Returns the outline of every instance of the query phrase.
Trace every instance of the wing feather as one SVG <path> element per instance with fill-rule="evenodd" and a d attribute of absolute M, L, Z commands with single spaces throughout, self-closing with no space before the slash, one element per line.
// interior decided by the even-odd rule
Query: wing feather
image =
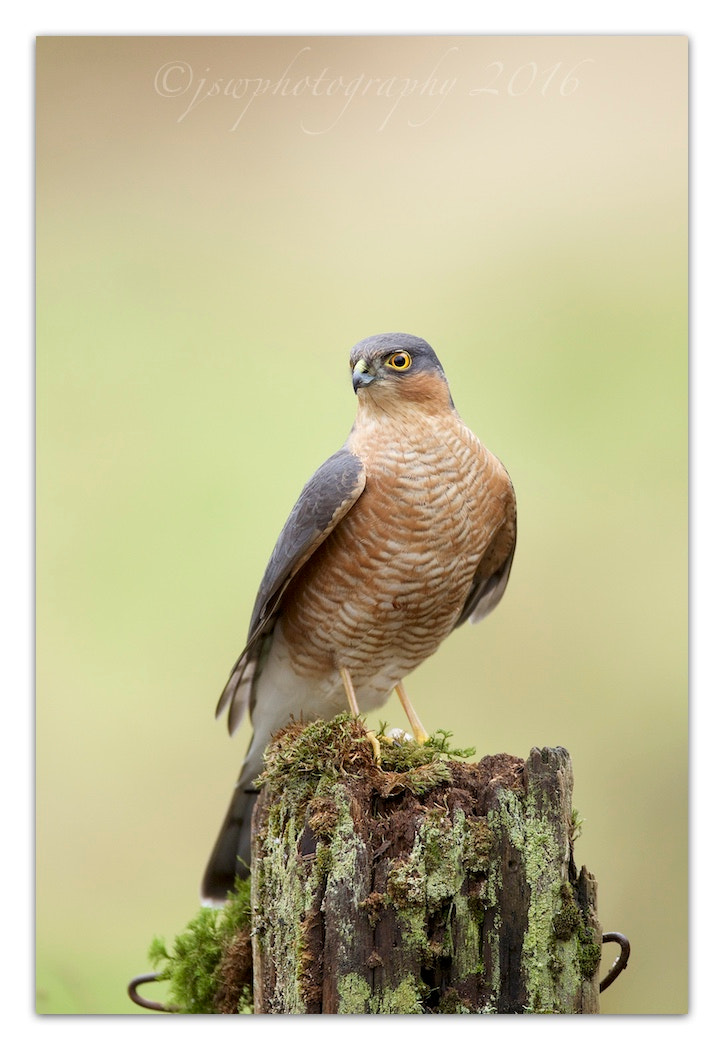
<path fill-rule="evenodd" d="M 516 542 L 516 509 L 512 486 L 510 486 L 511 497 L 507 515 L 494 534 L 481 559 L 463 608 L 455 625 L 456 629 L 469 619 L 473 623 L 479 622 L 493 610 L 501 600 L 506 589 L 512 565 Z"/>
<path fill-rule="evenodd" d="M 229 707 L 228 723 L 230 734 L 235 731 L 252 702 L 254 683 L 264 661 L 265 649 L 277 619 L 284 594 L 290 582 L 356 502 L 364 489 L 366 478 L 361 460 L 344 446 L 326 461 L 305 485 L 278 538 L 260 585 L 250 623 L 246 646 L 238 659 L 217 705 L 216 717 Z"/>

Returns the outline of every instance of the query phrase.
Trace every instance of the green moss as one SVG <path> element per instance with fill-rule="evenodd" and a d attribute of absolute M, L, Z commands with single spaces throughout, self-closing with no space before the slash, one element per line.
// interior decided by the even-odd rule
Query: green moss
<path fill-rule="evenodd" d="M 469 1004 L 457 989 L 486 986 L 486 1010 L 494 1013 L 500 1000 L 500 894 L 503 883 L 502 856 L 518 855 L 530 891 L 521 961 L 530 1012 L 553 1013 L 567 1010 L 580 992 L 581 976 L 592 981 L 600 959 L 600 948 L 568 882 L 560 883 L 560 812 L 541 812 L 540 798 L 517 787 L 497 790 L 497 805 L 485 818 L 467 816 L 450 795 L 438 794 L 425 806 L 409 802 L 415 814 L 415 837 L 409 852 L 388 861 L 385 891 L 362 895 L 369 882 L 358 869 L 365 859 L 366 823 L 356 827 L 351 808 L 389 807 L 388 798 L 403 791 L 418 796 L 460 777 L 451 764 L 449 734 L 437 733 L 424 744 L 388 738 L 381 729 L 378 761 L 362 724 L 346 714 L 330 721 L 288 726 L 275 737 L 267 752 L 264 842 L 253 880 L 258 909 L 255 930 L 262 956 L 270 962 L 270 1012 L 301 1013 L 318 1007 L 320 994 L 319 945 L 323 910 L 338 917 L 335 946 L 340 1013 L 469 1012 Z M 189 1012 L 218 1012 L 218 983 L 243 917 L 233 911 L 246 907 L 245 920 L 249 927 L 248 880 L 244 905 L 238 895 L 222 913 L 204 908 L 169 952 L 158 942 L 157 955 L 172 986 L 170 1000 Z M 417 960 L 429 984 L 411 975 L 393 988 L 373 989 L 373 972 L 383 984 L 386 974 L 375 969 L 383 963 L 373 950 L 368 972 L 360 973 L 354 944 L 359 911 L 365 914 L 372 928 L 392 908 L 399 926 L 402 956 Z M 250 982 L 237 995 L 240 1009 L 251 1007 Z"/>
<path fill-rule="evenodd" d="M 337 716 L 329 721 L 318 721 L 304 725 L 297 723 L 289 725 L 274 736 L 265 753 L 265 769 L 259 780 L 259 784 L 268 784 L 275 793 L 291 785 L 301 785 L 305 791 L 309 780 L 318 779 L 334 769 L 340 770 L 354 764 L 351 760 L 359 748 L 360 736 L 358 724 L 349 714 Z M 348 768 L 347 772 L 354 776 L 354 768 Z"/>
<path fill-rule="evenodd" d="M 405 737 L 392 738 L 386 735 L 386 723 L 381 723 L 378 735 L 380 741 L 384 764 L 387 768 L 403 771 L 425 763 L 442 756 L 461 759 L 472 757 L 476 748 L 455 748 L 451 746 L 452 733 L 438 729 L 425 741 L 421 743 Z"/>
<path fill-rule="evenodd" d="M 180 1012 L 196 1014 L 218 1012 L 217 996 L 221 982 L 220 973 L 227 955 L 240 931 L 249 929 L 251 917 L 249 880 L 238 880 L 234 892 L 223 909 L 202 908 L 177 937 L 170 952 L 161 937 L 154 940 L 149 951 L 149 957 L 153 966 L 160 969 L 159 980 L 169 982 L 168 1005 L 172 1005 Z M 250 1009 L 252 1001 L 251 983 L 240 989 L 239 1010 Z"/>
<path fill-rule="evenodd" d="M 597 972 L 601 956 L 601 946 L 595 941 L 593 932 L 590 928 L 582 927 L 578 933 L 577 954 L 581 973 L 586 979 L 591 980 Z"/>
<path fill-rule="evenodd" d="M 560 894 L 563 902 L 560 909 L 553 918 L 554 936 L 560 940 L 568 941 L 576 935 L 575 955 L 581 975 L 585 980 L 591 980 L 595 975 L 601 958 L 601 946 L 595 941 L 594 931 L 584 923 L 586 918 L 575 902 L 571 884 L 567 882 L 561 886 Z"/>
<path fill-rule="evenodd" d="M 561 893 L 564 899 L 561 907 L 552 918 L 554 936 L 561 940 L 569 940 L 581 925 L 581 914 L 570 893 L 570 884 L 564 883 Z"/>
<path fill-rule="evenodd" d="M 451 734 L 438 730 L 426 742 L 386 737 L 384 724 L 377 737 L 380 748 L 380 765 L 376 764 L 372 747 L 360 721 L 346 712 L 330 720 L 287 726 L 276 735 L 267 749 L 265 757 L 265 770 L 258 782 L 269 785 L 273 792 L 278 794 L 292 784 L 300 797 L 310 798 L 319 782 L 338 780 L 340 776 L 357 778 L 374 773 L 389 774 L 388 785 L 380 783 L 381 793 L 389 795 L 404 789 L 418 796 L 450 781 L 449 760 L 454 757 L 468 757 L 475 749 L 454 749 L 450 743 Z M 310 815 L 310 824 L 317 833 L 324 835 L 334 826 L 334 814 L 325 809 L 325 802 L 321 799 Z"/>

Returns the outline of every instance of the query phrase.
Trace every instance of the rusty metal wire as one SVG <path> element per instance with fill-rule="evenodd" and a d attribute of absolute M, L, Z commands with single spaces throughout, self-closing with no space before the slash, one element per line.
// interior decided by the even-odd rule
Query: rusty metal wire
<path fill-rule="evenodd" d="M 146 1009 L 161 1012 L 165 1012 L 170 1013 L 179 1012 L 177 1007 L 173 1006 L 167 1006 L 161 1003 L 147 999 L 138 993 L 137 988 L 141 985 L 159 980 L 160 975 L 156 973 L 151 973 L 138 976 L 131 980 L 127 989 L 129 996 L 134 1003 Z"/>
<path fill-rule="evenodd" d="M 615 932 L 603 934 L 602 940 L 603 944 L 613 942 L 618 943 L 622 951 L 607 974 L 600 984 L 599 991 L 602 992 L 607 989 L 626 968 L 630 954 L 630 944 L 627 938 L 623 934 Z"/>

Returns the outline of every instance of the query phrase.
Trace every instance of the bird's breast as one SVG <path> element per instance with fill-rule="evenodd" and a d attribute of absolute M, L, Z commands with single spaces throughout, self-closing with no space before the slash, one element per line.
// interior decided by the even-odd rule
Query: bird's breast
<path fill-rule="evenodd" d="M 454 627 L 483 554 L 506 513 L 500 495 L 500 464 L 455 416 L 455 425 L 426 432 L 418 441 L 392 430 L 351 436 L 349 447 L 364 463 L 367 479 L 363 494 L 291 584 L 284 603 L 280 622 L 296 672 L 303 675 L 318 675 L 345 665 L 360 684 L 368 676 L 390 678 L 389 688 L 431 654 Z"/>

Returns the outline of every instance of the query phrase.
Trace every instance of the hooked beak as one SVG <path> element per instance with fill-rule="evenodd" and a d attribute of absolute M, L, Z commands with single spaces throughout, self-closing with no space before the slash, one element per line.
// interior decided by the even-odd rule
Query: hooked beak
<path fill-rule="evenodd" d="M 352 385 L 356 394 L 360 386 L 366 386 L 375 380 L 377 373 L 370 371 L 369 365 L 364 359 L 360 359 L 354 367 L 352 374 Z"/>

